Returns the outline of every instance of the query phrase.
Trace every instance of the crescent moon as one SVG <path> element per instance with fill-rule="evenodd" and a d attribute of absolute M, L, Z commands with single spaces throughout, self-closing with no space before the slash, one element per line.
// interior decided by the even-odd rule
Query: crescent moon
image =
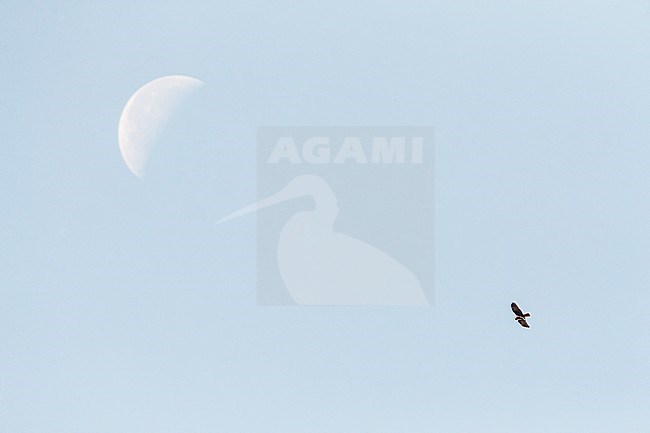
<path fill-rule="evenodd" d="M 132 173 L 141 179 L 145 172 L 146 164 L 153 149 L 160 130 L 183 100 L 205 83 L 197 78 L 181 75 L 169 75 L 151 81 L 141 87 L 130 97 L 121 114 L 118 129 L 118 140 L 121 154 L 126 164 Z"/>

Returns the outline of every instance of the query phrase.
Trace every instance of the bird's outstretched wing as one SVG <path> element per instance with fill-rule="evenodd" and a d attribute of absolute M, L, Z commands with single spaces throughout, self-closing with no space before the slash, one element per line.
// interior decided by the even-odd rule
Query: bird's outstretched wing
<path fill-rule="evenodd" d="M 527 322 L 523 317 L 517 317 L 516 319 L 519 324 L 523 327 L 527 328 L 531 328 L 530 327 Z"/>
<path fill-rule="evenodd" d="M 524 316 L 524 314 L 520 308 L 519 308 L 515 302 L 512 302 L 511 304 L 511 308 L 515 315 L 518 316 Z"/>

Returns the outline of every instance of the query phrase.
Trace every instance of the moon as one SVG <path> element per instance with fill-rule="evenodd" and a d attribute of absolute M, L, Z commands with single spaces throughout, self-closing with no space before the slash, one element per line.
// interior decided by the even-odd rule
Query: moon
<path fill-rule="evenodd" d="M 158 78 L 149 82 L 141 87 L 130 97 L 121 114 L 118 129 L 118 140 L 121 154 L 130 171 L 139 178 L 144 177 L 147 162 L 155 145 L 156 140 L 161 129 L 184 99 L 205 83 L 200 80 L 186 75 L 170 75 Z"/>

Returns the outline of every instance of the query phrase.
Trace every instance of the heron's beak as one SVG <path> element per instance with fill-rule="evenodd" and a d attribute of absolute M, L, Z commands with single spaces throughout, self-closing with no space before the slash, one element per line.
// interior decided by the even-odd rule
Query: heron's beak
<path fill-rule="evenodd" d="M 257 202 L 244 207 L 222 218 L 215 223 L 219 224 L 259 210 L 285 201 L 297 197 L 289 192 L 284 188 L 277 193 L 267 198 L 260 200 Z"/>

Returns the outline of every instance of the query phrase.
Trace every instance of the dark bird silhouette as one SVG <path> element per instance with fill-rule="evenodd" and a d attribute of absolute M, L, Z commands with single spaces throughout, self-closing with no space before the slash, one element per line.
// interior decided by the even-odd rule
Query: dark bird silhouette
<path fill-rule="evenodd" d="M 515 319 L 521 326 L 526 328 L 530 328 L 526 320 L 526 318 L 531 316 L 530 313 L 523 313 L 523 311 L 519 308 L 515 302 L 511 302 L 511 308 L 513 312 L 515 315 Z"/>

